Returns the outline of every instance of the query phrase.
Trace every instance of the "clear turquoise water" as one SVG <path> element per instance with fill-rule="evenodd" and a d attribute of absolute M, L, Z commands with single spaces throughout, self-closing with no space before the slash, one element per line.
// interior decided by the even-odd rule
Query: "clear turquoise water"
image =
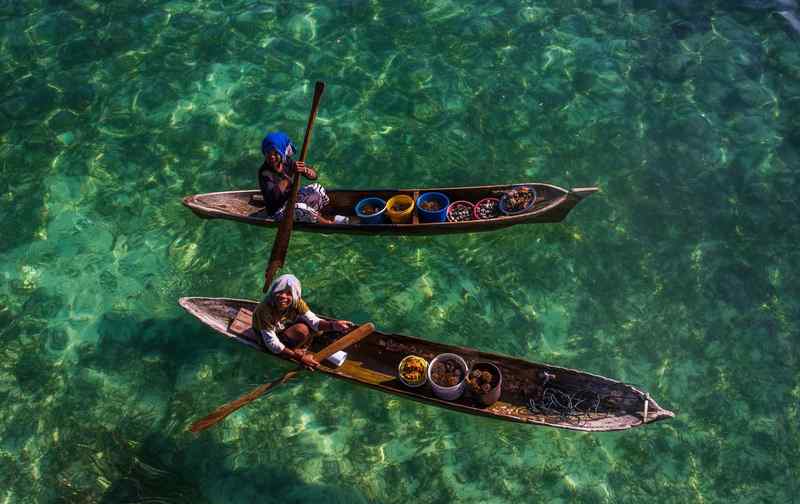
<path fill-rule="evenodd" d="M 800 405 L 798 276 L 800 229 L 797 198 L 800 134 L 800 43 L 785 20 L 770 10 L 740 8 L 758 2 L 609 0 L 479 2 L 474 0 L 281 2 L 223 1 L 62 2 L 0 2 L 0 502 L 646 502 L 793 502 L 800 491 Z M 200 437 L 184 432 L 190 421 L 289 368 L 217 337 L 177 307 L 183 295 L 256 297 L 274 233 L 228 222 L 199 221 L 179 204 L 185 194 L 252 186 L 265 130 L 282 127 L 300 141 L 315 79 L 328 83 L 309 156 L 327 187 L 448 186 L 541 180 L 567 187 L 598 185 L 604 191 L 581 204 L 563 224 L 531 226 L 482 235 L 394 238 L 294 235 L 287 269 L 303 279 L 306 298 L 315 310 L 402 332 L 594 372 L 640 385 L 678 417 L 631 433 L 586 434 L 475 419 L 310 375 L 258 402 Z"/>

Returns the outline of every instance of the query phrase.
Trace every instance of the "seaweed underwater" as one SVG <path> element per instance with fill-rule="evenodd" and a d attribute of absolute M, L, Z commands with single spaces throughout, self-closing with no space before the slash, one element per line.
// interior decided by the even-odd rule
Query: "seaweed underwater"
<path fill-rule="evenodd" d="M 800 489 L 800 351 L 796 329 L 800 315 L 797 272 L 800 78 L 796 36 L 780 2 L 469 2 L 195 2 L 89 2 L 0 2 L 0 439 L 0 500 L 11 502 L 321 502 L 471 502 L 535 500 L 581 502 L 791 501 Z M 328 187 L 475 185 L 532 179 L 603 187 L 561 225 L 449 237 L 364 238 L 298 234 L 291 241 L 291 269 L 302 278 L 314 309 L 407 333 L 581 369 L 640 385 L 679 413 L 674 420 L 630 432 L 593 435 L 511 425 L 471 418 L 311 376 L 236 414 L 217 429 L 197 438 L 183 432 L 189 419 L 289 369 L 219 340 L 181 313 L 173 301 L 184 294 L 255 296 L 271 234 L 230 223 L 200 223 L 180 206 L 179 196 L 231 187 L 252 187 L 264 128 L 303 131 L 310 83 L 323 76 L 330 86 L 310 159 Z"/>

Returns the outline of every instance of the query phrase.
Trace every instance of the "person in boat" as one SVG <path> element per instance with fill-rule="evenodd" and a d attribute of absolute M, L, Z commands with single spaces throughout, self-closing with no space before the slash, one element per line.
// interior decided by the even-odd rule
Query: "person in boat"
<path fill-rule="evenodd" d="M 279 221 L 283 219 L 286 205 L 291 195 L 293 177 L 296 172 L 312 182 L 318 178 L 314 169 L 301 161 L 295 161 L 291 158 L 297 151 L 287 134 L 278 131 L 268 133 L 262 141 L 262 152 L 266 158 L 258 171 L 259 186 L 264 202 L 266 210 L 271 217 Z M 319 183 L 314 183 L 299 189 L 293 217 L 296 221 L 326 224 L 345 224 L 350 221 L 347 217 L 336 215 L 333 220 L 322 216 L 322 209 L 329 204 L 329 199 L 324 188 Z"/>
<path fill-rule="evenodd" d="M 352 322 L 344 320 L 324 320 L 315 315 L 301 297 L 301 284 L 294 275 L 286 274 L 280 276 L 272 283 L 268 292 L 253 312 L 252 327 L 268 350 L 276 354 L 282 354 L 311 369 L 316 368 L 319 364 L 307 349 L 314 337 L 314 332 L 323 331 L 344 332 L 353 326 Z"/>

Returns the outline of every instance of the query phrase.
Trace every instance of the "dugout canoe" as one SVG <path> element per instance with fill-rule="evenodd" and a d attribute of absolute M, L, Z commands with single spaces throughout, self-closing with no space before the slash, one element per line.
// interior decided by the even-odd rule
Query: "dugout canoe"
<path fill-rule="evenodd" d="M 674 417 L 674 413 L 661 407 L 649 395 L 631 385 L 582 371 L 532 362 L 512 357 L 444 344 L 418 338 L 376 331 L 361 341 L 347 348 L 348 358 L 340 368 L 323 361 L 318 370 L 322 374 L 370 387 L 379 391 L 464 413 L 515 422 L 583 431 L 612 431 L 628 429 Z M 396 376 L 397 366 L 402 358 L 410 354 L 422 356 L 429 361 L 439 353 L 454 353 L 464 358 L 470 366 L 474 361 L 489 361 L 498 366 L 503 374 L 503 385 L 500 400 L 489 407 L 480 407 L 467 394 L 454 401 L 442 400 L 433 395 L 429 383 L 417 388 L 406 387 Z M 254 301 L 224 298 L 185 297 L 178 301 L 184 309 L 221 334 L 273 357 L 282 358 L 267 351 L 249 329 L 249 315 L 256 306 Z M 590 401 L 569 415 L 555 411 L 542 400 L 548 393 L 557 399 L 572 397 L 576 404 L 579 400 Z M 311 350 L 317 351 L 329 342 L 324 337 L 316 338 Z M 244 327 L 233 323 L 238 320 L 246 320 Z M 547 380 L 545 373 L 553 377 Z"/>
<path fill-rule="evenodd" d="M 327 233 L 366 234 L 427 235 L 489 231 L 519 224 L 561 222 L 581 200 L 598 191 L 597 187 L 576 188 L 569 190 L 545 183 L 523 183 L 523 184 L 421 189 L 377 189 L 355 190 L 331 189 L 327 191 L 330 201 L 324 212 L 329 218 L 336 214 L 350 217 L 351 224 L 327 224 L 294 222 L 294 230 Z M 461 222 L 420 223 L 415 209 L 412 223 L 405 224 L 362 224 L 355 213 L 355 206 L 362 199 L 369 196 L 376 196 L 386 201 L 397 194 L 405 194 L 415 199 L 422 193 L 436 191 L 446 194 L 451 202 L 463 200 L 475 203 L 486 197 L 497 197 L 496 192 L 509 189 L 515 185 L 530 185 L 536 189 L 538 198 L 530 211 L 521 214 L 490 219 Z M 222 218 L 262 226 L 276 226 L 278 222 L 268 217 L 259 190 L 240 190 L 192 195 L 183 198 L 183 204 L 199 217 L 209 219 Z"/>

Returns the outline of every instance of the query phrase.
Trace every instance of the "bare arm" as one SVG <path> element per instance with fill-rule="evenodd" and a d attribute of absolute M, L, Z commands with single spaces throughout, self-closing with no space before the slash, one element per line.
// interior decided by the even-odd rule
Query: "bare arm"
<path fill-rule="evenodd" d="M 304 320 L 310 327 L 316 331 L 326 331 L 343 332 L 349 329 L 354 325 L 352 322 L 343 320 L 325 320 L 320 318 L 310 310 L 301 315 Z"/>
<path fill-rule="evenodd" d="M 321 330 L 326 331 L 343 332 L 349 329 L 354 325 L 352 322 L 344 320 L 321 320 L 319 326 Z"/>

